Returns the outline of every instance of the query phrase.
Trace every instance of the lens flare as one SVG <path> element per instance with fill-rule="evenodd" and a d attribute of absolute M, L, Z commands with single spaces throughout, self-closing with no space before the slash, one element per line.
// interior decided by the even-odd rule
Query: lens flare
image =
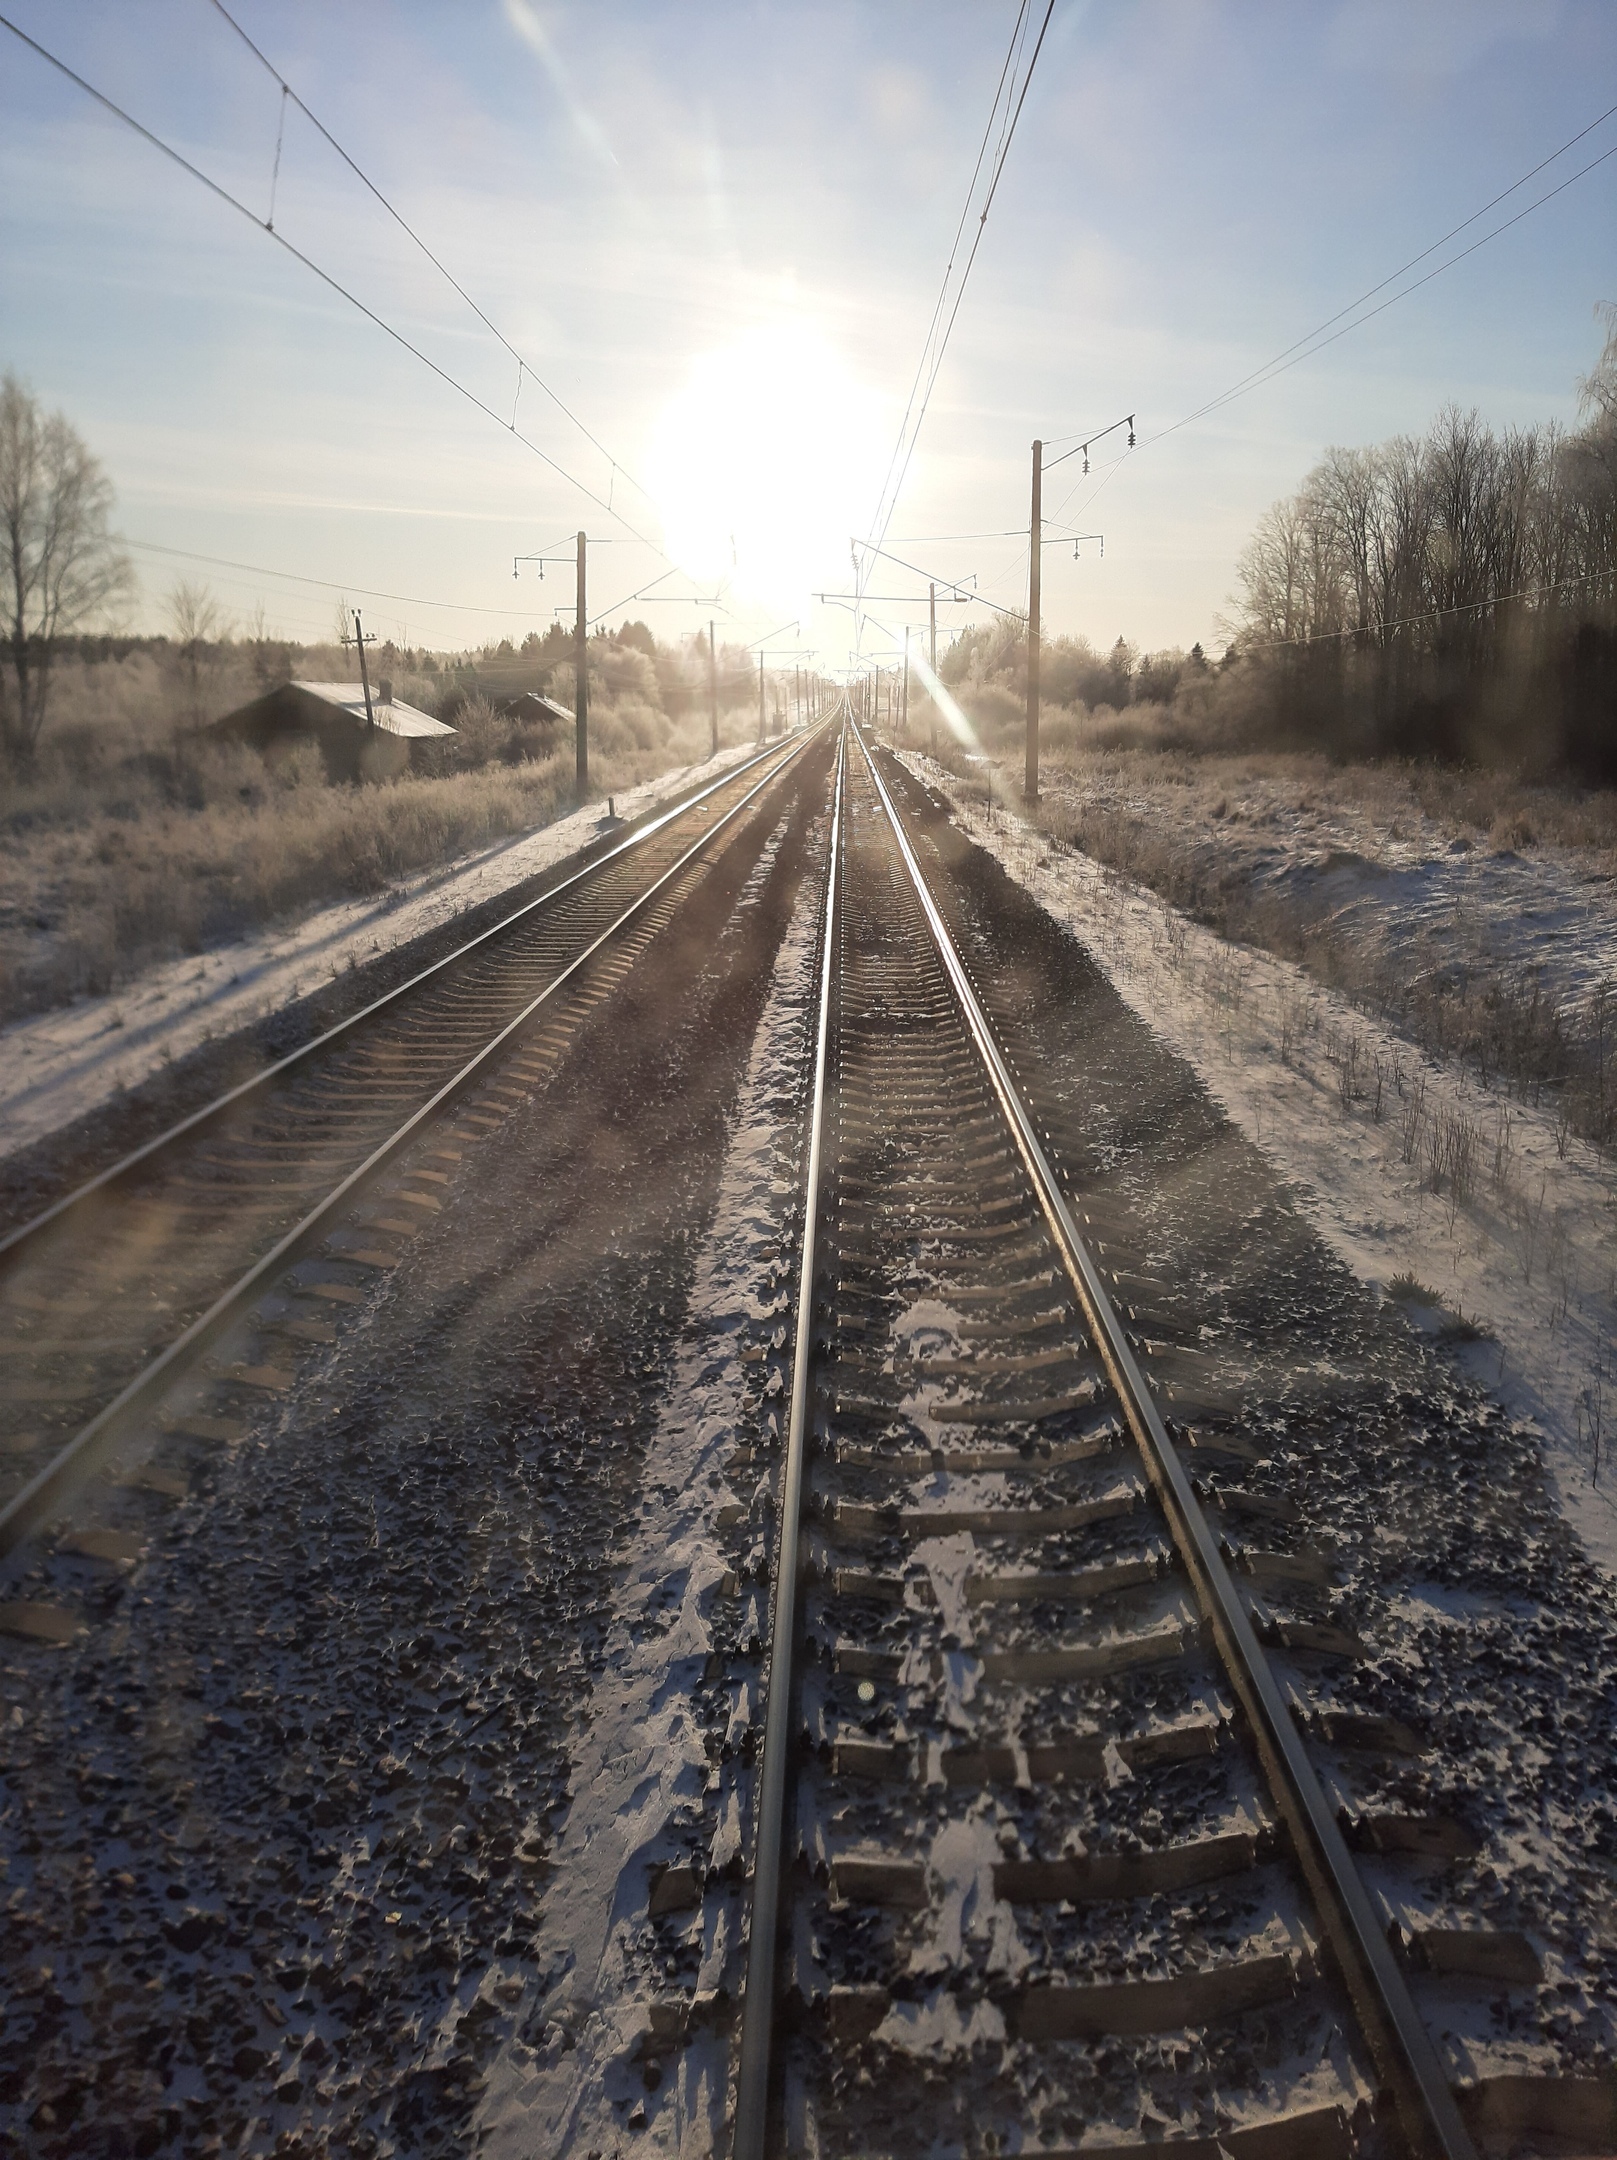
<path fill-rule="evenodd" d="M 963 747 L 974 753 L 981 751 L 981 743 L 970 721 L 928 663 L 924 653 L 917 648 L 911 650 L 910 661 L 912 669 L 917 672 L 946 725 Z"/>

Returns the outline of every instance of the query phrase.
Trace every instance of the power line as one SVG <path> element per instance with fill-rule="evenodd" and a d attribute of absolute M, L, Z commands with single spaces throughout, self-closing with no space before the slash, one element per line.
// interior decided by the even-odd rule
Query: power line
<path fill-rule="evenodd" d="M 624 476 L 648 502 L 652 500 L 643 485 L 605 446 L 538 373 L 408 221 L 311 109 L 231 14 L 221 0 L 212 0 L 212 5 L 279 86 L 284 103 L 289 98 L 406 235 L 519 366 L 518 397 L 523 373 L 539 388 L 615 470 Z M 273 195 L 271 217 L 265 229 L 273 229 Z M 279 170 L 280 146 L 278 138 L 276 166 Z"/>
<path fill-rule="evenodd" d="M 133 538 L 122 543 L 137 549 L 261 577 L 297 583 L 344 594 L 354 593 L 366 598 L 386 600 L 400 605 L 431 608 L 457 613 L 474 613 L 533 623 L 541 608 L 515 610 L 466 604 L 405 595 L 255 565 Z M 589 619 L 591 627 L 623 607 L 643 599 L 670 576 L 681 574 L 671 569 Z M 716 595 L 659 596 L 663 604 L 717 606 Z"/>
<path fill-rule="evenodd" d="M 948 317 L 928 366 L 928 356 L 946 300 L 960 236 L 973 198 L 987 144 L 1008 78 L 1014 86 L 1013 64 L 1025 35 L 1029 0 L 1022 0 L 967 196 L 915 380 L 926 374 L 926 386 L 911 426 L 910 419 L 916 394 L 913 389 L 877 508 L 875 524 L 877 546 L 885 539 L 948 345 L 1025 100 L 1056 2 L 1049 0 L 1038 37 L 1012 108 L 1007 92 L 1006 113 L 984 203 Z"/>
<path fill-rule="evenodd" d="M 509 422 L 328 272 L 221 185 L 5 16 L 0 14 L 0 24 L 99 105 L 251 223 L 423 365 L 591 501 L 615 518 L 627 531 L 665 561 L 671 560 L 657 543 L 638 530 L 626 517 Z"/>
<path fill-rule="evenodd" d="M 470 612 L 532 622 L 537 609 L 515 610 L 448 602 L 417 596 L 409 596 L 257 565 L 137 539 L 122 543 L 140 550 L 247 573 L 256 576 L 313 586 L 340 593 L 356 593 L 365 598 L 380 599 L 403 605 L 434 608 L 452 612 Z"/>
<path fill-rule="evenodd" d="M 1585 137 L 1617 113 L 1617 105 L 1613 105 L 1484 205 L 1404 264 L 1278 354 L 1205 405 L 1148 440 L 1154 442 L 1199 418 L 1268 377 L 1271 371 L 1280 372 L 1279 363 L 1290 359 L 1290 355 L 1297 354 L 1299 359 L 1309 356 L 1299 348 L 1313 345 L 1313 340 L 1361 306 L 1471 226 L 1561 157 Z M 1610 150 L 1576 173 L 1467 249 L 1384 304 L 1389 306 L 1456 263 L 1505 230 L 1598 165 L 1614 153 Z M 1360 320 L 1367 321 L 1384 310 L 1378 309 Z M 1347 324 L 1348 329 L 1358 327 L 1357 323 Z"/>
<path fill-rule="evenodd" d="M 1141 443 L 1140 449 L 1148 448 L 1303 362 L 1420 289 L 1518 223 L 1616 154 L 1616 144 L 1476 241 L 1361 316 L 1354 312 L 1470 227 L 1556 161 L 1617 112 L 1614 104 L 1478 209 L 1372 287 L 1224 391 Z M 1085 512 L 1127 459 L 1121 456 L 1110 462 L 1083 498 L 1075 515 Z M 1083 484 L 1080 478 L 1058 504 L 1057 517 L 1065 512 Z M 1020 554 L 1003 575 L 1008 578 L 1023 560 Z"/>
<path fill-rule="evenodd" d="M 1027 539 L 1028 527 L 1024 525 L 1019 527 L 980 532 L 913 536 L 891 536 L 894 544 L 931 544 L 961 542 L 1001 538 Z M 1046 527 L 1055 525 L 1058 521 L 1053 518 L 1043 520 Z M 1085 537 L 1074 533 L 1066 533 L 1063 537 Z"/>
<path fill-rule="evenodd" d="M 1146 441 L 1147 447 L 1210 413 L 1252 389 L 1271 381 L 1389 309 L 1473 254 L 1511 228 L 1612 157 L 1617 155 L 1617 143 L 1605 151 L 1486 234 L 1367 312 L 1344 324 L 1327 337 L 1321 334 L 1344 315 L 1348 315 L 1432 252 L 1430 247 L 1406 265 L 1300 339 L 1250 375 Z M 1477 221 L 1475 215 L 1454 231 L 1459 231 Z M 1433 244 L 1434 249 L 1446 243 L 1440 241 Z M 1560 156 L 1569 144 L 1553 155 Z M 1514 193 L 1514 187 L 1504 193 Z M 1503 198 L 1495 197 L 1495 204 Z"/>
<path fill-rule="evenodd" d="M 1501 605 L 1514 600 L 1542 597 L 1609 579 L 1610 571 L 1598 571 L 1546 585 L 1491 595 L 1481 600 L 1430 610 L 1385 622 L 1354 625 L 1341 630 L 1313 633 L 1300 638 L 1271 640 L 1256 644 L 1243 643 L 1239 636 L 1233 641 L 1238 654 L 1297 648 L 1359 636 L 1379 637 L 1390 631 Z"/>
<path fill-rule="evenodd" d="M 943 278 L 923 344 L 898 435 L 878 498 L 877 515 L 879 519 L 910 422 L 931 346 L 938 329 L 963 234 L 1000 101 L 1017 49 L 1017 41 L 1026 19 L 1029 0 L 1021 0 L 987 121 L 950 249 Z"/>

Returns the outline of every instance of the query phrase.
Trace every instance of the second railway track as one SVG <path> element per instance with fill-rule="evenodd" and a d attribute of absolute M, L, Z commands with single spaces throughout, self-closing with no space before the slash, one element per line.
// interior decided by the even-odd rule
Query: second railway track
<path fill-rule="evenodd" d="M 324 1245 L 361 1272 L 387 1267 L 437 1201 L 449 1164 L 431 1158 L 434 1121 L 455 1110 L 468 1143 L 496 1126 L 510 1096 L 531 1074 L 506 1069 L 518 1058 L 539 1069 L 678 910 L 683 882 L 804 750 L 801 738 L 761 753 L 428 970 L 140 1149 L 0 1242 L 0 1553 L 17 1545 L 57 1512 L 85 1476 L 194 1375 L 211 1346 L 299 1259 Z M 285 1386 L 285 1361 L 271 1354 L 212 1375 L 201 1400 L 179 1394 L 167 1407 L 169 1425 L 204 1445 L 235 1432 L 230 1396 L 252 1399 Z M 287 1284 L 267 1327 L 271 1343 L 330 1342 L 333 1318 L 362 1292 L 344 1281 Z M 8 1613 L 15 1627 L 50 1633 L 52 1618 L 25 1605 Z"/>

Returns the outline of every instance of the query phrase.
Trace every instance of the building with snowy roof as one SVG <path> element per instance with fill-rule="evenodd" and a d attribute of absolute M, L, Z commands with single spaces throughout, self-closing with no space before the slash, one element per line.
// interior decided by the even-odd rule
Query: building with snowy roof
<path fill-rule="evenodd" d="M 256 749 L 273 766 L 299 745 L 312 742 L 320 750 L 328 778 L 342 783 L 397 778 L 432 743 L 455 736 L 457 729 L 394 697 L 392 682 L 384 676 L 374 687 L 368 707 L 362 684 L 291 681 L 224 716 L 214 727 L 214 733 Z"/>

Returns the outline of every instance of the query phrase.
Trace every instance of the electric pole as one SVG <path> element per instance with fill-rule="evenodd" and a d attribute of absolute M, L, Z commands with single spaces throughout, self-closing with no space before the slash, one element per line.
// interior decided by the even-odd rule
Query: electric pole
<path fill-rule="evenodd" d="M 1028 638 L 1027 663 L 1027 725 L 1024 793 L 1027 801 L 1037 802 L 1039 791 L 1040 653 L 1041 560 L 1042 550 L 1042 441 L 1035 439 L 1032 445 Z"/>
<path fill-rule="evenodd" d="M 375 729 L 375 721 L 364 649 L 368 643 L 376 641 L 374 634 L 363 634 L 360 611 L 353 610 L 354 629 L 353 638 L 344 637 L 341 641 L 345 646 L 352 642 L 357 648 L 361 674 L 368 729 Z"/>
<path fill-rule="evenodd" d="M 929 587 L 929 661 L 933 685 L 936 681 L 937 658 L 936 641 L 936 586 L 933 582 Z M 929 684 L 930 717 L 929 722 L 929 754 L 935 759 L 937 752 L 936 716 L 937 712 L 935 692 Z"/>
<path fill-rule="evenodd" d="M 909 648 L 910 636 L 910 627 L 906 622 L 904 637 L 903 681 L 899 728 L 900 739 L 907 747 L 908 743 Z"/>
<path fill-rule="evenodd" d="M 587 674 L 586 533 L 580 530 L 577 535 L 575 667 L 576 792 L 581 805 L 588 789 L 588 697 Z"/>
<path fill-rule="evenodd" d="M 766 740 L 765 697 L 765 657 L 760 651 L 759 662 L 758 744 L 761 748 Z"/>
<path fill-rule="evenodd" d="M 715 626 L 710 618 L 708 666 L 710 699 L 711 746 L 710 755 L 716 756 L 719 746 Z"/>

